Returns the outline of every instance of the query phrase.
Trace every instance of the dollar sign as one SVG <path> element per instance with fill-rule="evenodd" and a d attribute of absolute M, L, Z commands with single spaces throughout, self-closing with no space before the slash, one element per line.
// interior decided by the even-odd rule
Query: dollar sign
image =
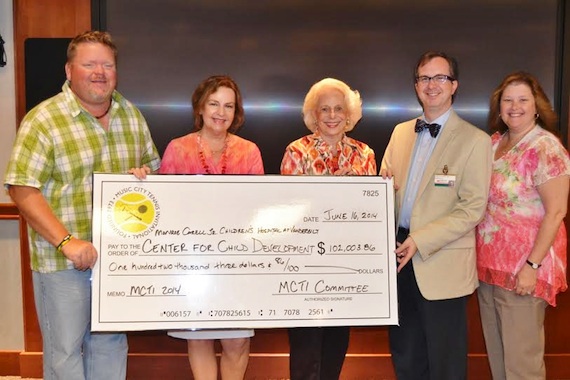
<path fill-rule="evenodd" d="M 322 255 L 323 254 L 325 253 L 324 245 L 324 241 L 323 243 L 322 241 L 317 244 L 318 246 L 318 253 Z"/>

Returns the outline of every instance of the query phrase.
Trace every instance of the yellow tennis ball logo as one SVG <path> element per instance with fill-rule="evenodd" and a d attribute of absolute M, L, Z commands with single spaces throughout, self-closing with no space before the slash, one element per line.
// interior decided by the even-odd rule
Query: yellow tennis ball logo
<path fill-rule="evenodd" d="M 130 192 L 120 197 L 115 203 L 113 211 L 114 221 L 117 226 L 124 231 L 132 233 L 139 233 L 144 231 L 150 227 L 155 219 L 156 213 L 154 205 L 148 197 L 140 193 Z"/>

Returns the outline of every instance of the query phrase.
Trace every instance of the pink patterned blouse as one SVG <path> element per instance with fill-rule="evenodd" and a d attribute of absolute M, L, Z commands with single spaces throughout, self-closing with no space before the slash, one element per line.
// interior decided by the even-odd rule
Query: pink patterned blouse
<path fill-rule="evenodd" d="M 260 151 L 254 143 L 232 134 L 228 134 L 225 150 L 221 158 L 217 163 L 213 162 L 211 154 L 208 149 L 204 150 L 200 143 L 198 133 L 191 133 L 182 137 L 174 139 L 169 143 L 164 153 L 159 171 L 162 174 L 264 174 L 263 164 Z"/>
<path fill-rule="evenodd" d="M 313 134 L 305 136 L 289 144 L 286 149 L 281 165 L 281 174 L 288 175 L 332 175 L 335 171 L 345 168 L 351 168 L 355 175 L 376 175 L 377 171 L 374 151 L 367 145 L 354 139 L 350 138 L 345 135 L 337 145 L 337 150 L 341 153 L 335 157 L 331 152 L 331 148 L 321 137 L 318 131 Z"/>
<path fill-rule="evenodd" d="M 516 287 L 516 275 L 525 263 L 534 244 L 545 211 L 536 187 L 553 178 L 570 175 L 570 159 L 568 153 L 556 137 L 537 125 L 512 149 L 494 162 L 488 204 L 484 218 L 477 228 L 477 263 L 479 279 L 484 282 L 511 290 Z M 566 260 L 567 239 L 565 226 L 562 222 L 553 244 L 537 272 L 537 282 L 534 296 L 545 299 L 552 306 L 556 305 L 556 294 L 567 289 L 566 276 Z M 493 148 L 495 151 L 502 137 L 498 132 L 492 135 Z"/>

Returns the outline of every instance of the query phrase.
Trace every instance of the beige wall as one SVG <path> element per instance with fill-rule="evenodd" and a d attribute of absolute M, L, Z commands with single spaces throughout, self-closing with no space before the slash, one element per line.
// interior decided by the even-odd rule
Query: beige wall
<path fill-rule="evenodd" d="M 22 295 L 20 261 L 19 233 L 17 220 L 0 220 L 0 350 L 24 350 L 22 305 Z M 7 65 L 0 69 L 0 177 L 2 184 L 7 163 L 16 131 L 16 123 L 14 51 L 13 4 L 12 0 L 0 0 L 0 33 L 5 42 L 4 46 L 7 56 Z M 0 193 L 0 203 L 10 203 L 10 199 L 2 186 Z"/>
<path fill-rule="evenodd" d="M 14 37 L 12 0 L 0 0 L 0 33 L 5 42 L 4 47 L 6 51 L 8 64 L 0 69 L 0 170 L 0 177 L 3 181 L 6 166 L 16 131 L 16 110 L 14 56 Z M 0 192 L 0 203 L 7 203 L 11 201 L 3 188 Z"/>
<path fill-rule="evenodd" d="M 20 261 L 20 254 L 18 222 L 10 220 L 0 220 L 0 327 L 0 350 L 24 350 L 24 337 L 22 295 Z M 0 0 L 3 2 L 8 0 Z"/>

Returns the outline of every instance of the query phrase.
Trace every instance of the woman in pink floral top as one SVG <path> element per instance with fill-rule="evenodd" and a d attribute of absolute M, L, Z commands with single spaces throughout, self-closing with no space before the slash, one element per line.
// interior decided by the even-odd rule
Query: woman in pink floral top
<path fill-rule="evenodd" d="M 567 239 L 563 219 L 566 214 L 569 189 L 570 161 L 568 153 L 554 134 L 557 118 L 548 99 L 536 79 L 528 73 L 516 72 L 506 77 L 491 97 L 489 117 L 494 151 L 493 173 L 486 215 L 477 228 L 477 262 L 480 284 L 478 295 L 484 335 L 493 379 L 545 379 L 544 352 L 544 317 L 546 305 L 556 306 L 556 294 L 567 289 L 566 276 L 566 261 Z"/>
<path fill-rule="evenodd" d="M 287 146 L 281 165 L 281 174 L 286 175 L 377 175 L 374 151 L 364 143 L 346 136 L 345 132 L 352 130 L 363 114 L 360 95 L 343 82 L 329 77 L 313 85 L 306 96 L 303 108 L 304 123 L 312 133 L 293 142 Z M 325 380 L 338 379 L 342 368 L 349 341 L 349 327 L 305 327 L 289 329 L 290 357 L 290 380 L 304 380 L 308 379 Z"/>
<path fill-rule="evenodd" d="M 257 145 L 233 134 L 244 122 L 244 112 L 241 94 L 236 83 L 228 76 L 219 75 L 207 78 L 194 91 L 192 98 L 195 132 L 172 140 L 168 145 L 163 156 L 159 173 L 164 174 L 264 174 L 263 162 Z M 254 335 L 254 331 L 247 329 L 205 329 L 192 331 L 181 330 L 167 332 L 170 336 L 187 340 L 189 362 L 195 379 L 213 379 L 218 377 L 217 361 L 214 346 L 214 339 L 220 339 L 222 348 L 220 363 L 221 379 L 243 379 L 248 363 L 250 344 L 250 337 Z"/>

